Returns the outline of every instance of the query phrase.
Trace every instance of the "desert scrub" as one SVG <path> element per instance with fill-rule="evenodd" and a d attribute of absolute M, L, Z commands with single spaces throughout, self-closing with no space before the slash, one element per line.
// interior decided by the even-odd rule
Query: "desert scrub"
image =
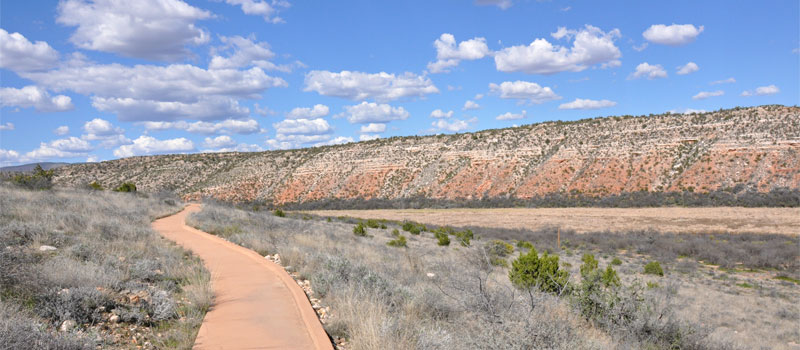
<path fill-rule="evenodd" d="M 0 246 L 4 247 L 0 252 L 0 324 L 7 315 L 12 323 L 23 325 L 38 325 L 28 334 L 21 334 L 14 327 L 0 330 L 0 344 L 7 345 L 30 341 L 42 342 L 44 348 L 71 349 L 73 344 L 95 348 L 128 348 L 127 340 L 118 338 L 100 324 L 107 324 L 112 313 L 120 317 L 120 327 L 138 326 L 139 342 L 147 341 L 159 348 L 190 348 L 200 324 L 212 298 L 208 274 L 199 260 L 160 237 L 150 226 L 151 220 L 182 210 L 178 198 L 159 195 L 133 196 L 111 192 L 66 190 L 30 191 L 0 185 Z M 76 322 L 75 327 L 67 332 L 52 332 L 65 323 Z M 133 296 L 141 300 L 134 302 Z"/>
<path fill-rule="evenodd" d="M 357 236 L 365 237 L 367 234 L 366 229 L 364 223 L 360 222 L 353 228 L 353 233 Z"/>
<path fill-rule="evenodd" d="M 508 274 L 510 280 L 516 287 L 525 290 L 538 289 L 544 292 L 556 294 L 561 294 L 567 285 L 569 276 L 568 272 L 559 268 L 559 259 L 557 255 L 549 255 L 545 252 L 540 258 L 535 248 L 531 249 L 528 253 L 520 255 L 517 259 L 512 262 L 512 267 Z"/>
<path fill-rule="evenodd" d="M 434 231 L 434 236 L 437 240 L 437 244 L 440 246 L 449 246 L 450 242 L 450 238 L 449 238 L 448 234 L 440 231 L 436 231 L 435 233 Z"/>
<path fill-rule="evenodd" d="M 388 246 L 397 247 L 407 247 L 407 241 L 405 236 L 401 235 L 398 234 L 397 238 L 388 242 L 387 243 Z"/>
<path fill-rule="evenodd" d="M 618 266 L 622 265 L 622 261 L 617 257 L 614 257 L 611 262 L 611 265 Z"/>
<path fill-rule="evenodd" d="M 286 217 L 286 215 L 283 210 L 279 209 L 275 209 L 273 212 L 273 215 L 277 217 Z"/>
<path fill-rule="evenodd" d="M 644 274 L 663 276 L 664 274 L 663 270 L 659 262 L 657 261 L 651 261 L 644 266 Z"/>

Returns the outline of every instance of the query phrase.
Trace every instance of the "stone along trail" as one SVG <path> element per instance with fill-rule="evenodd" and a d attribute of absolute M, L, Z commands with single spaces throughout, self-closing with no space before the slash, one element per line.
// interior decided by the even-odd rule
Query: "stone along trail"
<path fill-rule="evenodd" d="M 214 304 L 204 319 L 194 344 L 194 349 L 332 349 L 331 343 L 301 287 L 288 275 L 284 269 L 255 252 L 186 225 L 185 220 L 188 214 L 201 210 L 199 205 L 193 204 L 177 214 L 157 220 L 153 224 L 153 228 L 167 238 L 176 242 L 201 258 L 211 274 L 215 300 Z"/>

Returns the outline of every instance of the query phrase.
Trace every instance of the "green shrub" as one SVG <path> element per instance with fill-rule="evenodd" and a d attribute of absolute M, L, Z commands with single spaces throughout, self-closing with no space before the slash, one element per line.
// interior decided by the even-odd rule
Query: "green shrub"
<path fill-rule="evenodd" d="M 611 265 L 613 265 L 618 266 L 622 264 L 622 261 L 617 257 L 616 257 L 611 261 Z"/>
<path fill-rule="evenodd" d="M 391 232 L 392 236 L 399 237 L 400 235 L 400 233 L 398 229 L 395 229 Z"/>
<path fill-rule="evenodd" d="M 19 174 L 12 177 L 11 181 L 18 186 L 30 189 L 39 190 L 48 189 L 52 188 L 52 179 L 54 175 L 54 170 L 44 170 L 38 163 L 31 174 Z"/>
<path fill-rule="evenodd" d="M 620 286 L 621 284 L 620 280 L 616 271 L 609 265 L 605 270 L 601 276 L 601 280 L 604 286 L 608 288 L 613 286 L 616 287 Z"/>
<path fill-rule="evenodd" d="M 471 243 L 471 241 L 474 237 L 474 233 L 470 230 L 468 229 L 464 231 L 455 232 L 455 235 L 461 245 L 465 247 L 469 247 Z"/>
<path fill-rule="evenodd" d="M 385 224 L 381 224 L 380 227 L 382 229 L 387 229 L 387 226 Z"/>
<path fill-rule="evenodd" d="M 137 192 L 137 189 L 135 184 L 131 182 L 125 182 L 115 189 L 114 191 L 119 192 L 123 192 L 132 193 Z"/>
<path fill-rule="evenodd" d="M 387 245 L 395 247 L 407 247 L 407 241 L 405 236 L 401 235 L 400 236 L 399 233 L 397 238 L 388 242 L 387 241 Z"/>
<path fill-rule="evenodd" d="M 366 230 L 365 226 L 363 222 L 360 222 L 354 227 L 353 232 L 356 236 L 367 236 Z"/>
<path fill-rule="evenodd" d="M 93 181 L 88 185 L 89 187 L 90 188 L 94 190 L 101 191 L 104 189 L 97 181 Z"/>
<path fill-rule="evenodd" d="M 276 209 L 273 211 L 273 215 L 279 217 L 286 217 L 285 212 L 280 209 Z"/>
<path fill-rule="evenodd" d="M 450 242 L 449 236 L 445 233 L 444 233 L 437 231 L 438 232 L 434 232 L 434 235 L 437 240 L 437 244 L 440 246 L 449 246 Z"/>
<path fill-rule="evenodd" d="M 582 259 L 583 263 L 580 267 L 580 272 L 582 277 L 585 277 L 596 271 L 598 268 L 598 262 L 592 254 L 587 254 L 583 255 Z"/>
<path fill-rule="evenodd" d="M 654 261 L 647 263 L 644 267 L 644 273 L 647 274 L 662 276 L 664 275 L 663 269 L 658 261 Z"/>
<path fill-rule="evenodd" d="M 412 230 L 415 226 L 414 224 L 408 221 L 406 221 L 402 224 L 402 228 L 403 230 L 408 232 Z M 417 234 L 419 233 L 418 231 Z"/>
<path fill-rule="evenodd" d="M 380 223 L 376 220 L 374 219 L 370 219 L 366 221 L 366 226 L 370 228 L 378 228 L 380 227 Z"/>
<path fill-rule="evenodd" d="M 420 229 L 418 227 L 414 226 L 413 225 L 409 231 L 409 232 L 414 235 L 419 235 L 420 233 Z"/>
<path fill-rule="evenodd" d="M 531 249 L 527 254 L 522 254 L 512 262 L 512 266 L 509 272 L 509 278 L 515 287 L 525 290 L 529 290 L 535 287 L 544 292 L 560 294 L 567 285 L 569 275 L 567 271 L 559 268 L 559 259 L 557 255 L 549 255 L 545 253 L 540 257 L 535 249 Z"/>
<path fill-rule="evenodd" d="M 518 241 L 516 244 L 517 247 L 521 249 L 533 249 L 533 245 L 531 242 L 525 241 Z"/>

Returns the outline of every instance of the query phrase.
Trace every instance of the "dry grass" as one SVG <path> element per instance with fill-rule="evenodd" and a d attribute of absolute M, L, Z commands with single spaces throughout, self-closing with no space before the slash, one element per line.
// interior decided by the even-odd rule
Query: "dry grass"
<path fill-rule="evenodd" d="M 715 233 L 719 232 L 740 233 L 776 233 L 796 236 L 800 234 L 800 208 L 757 208 L 723 207 L 697 208 L 667 207 L 665 208 L 554 208 L 454 209 L 318 210 L 307 212 L 315 215 L 333 217 L 346 216 L 362 218 L 374 218 L 398 221 L 409 220 L 427 224 L 466 227 L 470 226 L 536 230 L 552 227 L 557 227 L 582 233 L 604 231 L 614 231 L 619 232 L 651 229 L 662 232 L 697 233 Z"/>
<path fill-rule="evenodd" d="M 353 235 L 353 224 L 276 217 L 269 213 L 254 213 L 210 203 L 188 219 L 190 224 L 203 230 L 224 236 L 231 241 L 267 254 L 279 253 L 285 266 L 311 281 L 316 295 L 331 308 L 331 317 L 324 326 L 332 337 L 348 339 L 348 349 L 532 349 L 597 349 L 668 348 L 676 344 L 685 349 L 731 349 L 729 344 L 713 341 L 702 332 L 674 316 L 673 304 L 662 300 L 660 289 L 645 291 L 635 301 L 629 296 L 624 303 L 630 321 L 593 325 L 576 310 L 570 298 L 535 292 L 531 296 L 510 286 L 507 269 L 491 265 L 482 248 L 485 241 L 475 240 L 470 248 L 454 244 L 441 248 L 429 233 L 408 236 L 408 248 L 389 247 L 386 243 L 395 237 L 391 234 L 392 226 L 387 229 L 367 228 L 367 238 Z"/>
<path fill-rule="evenodd" d="M 182 207 L 176 198 L 150 195 L 69 190 L 29 191 L 0 185 L 0 303 L 1 319 L 8 317 L 13 323 L 0 324 L 0 344 L 15 344 L 39 337 L 43 348 L 130 348 L 149 343 L 151 348 L 191 348 L 196 333 L 212 298 L 208 274 L 199 260 L 162 238 L 150 228 L 150 221 L 158 217 L 179 211 Z M 62 323 L 69 320 L 78 322 L 77 327 L 67 332 L 56 331 Z M 120 324 L 108 322 L 113 312 L 120 317 Z M 40 251 L 42 245 L 53 246 L 56 250 Z M 35 335 L 24 330 L 38 329 Z M 135 295 L 141 298 L 137 301 L 130 298 Z"/>

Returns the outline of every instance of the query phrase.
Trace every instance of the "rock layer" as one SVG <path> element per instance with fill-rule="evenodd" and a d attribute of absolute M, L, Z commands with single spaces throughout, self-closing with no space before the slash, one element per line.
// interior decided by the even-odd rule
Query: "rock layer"
<path fill-rule="evenodd" d="M 173 190 L 190 200 L 207 196 L 230 201 L 304 202 L 325 199 L 383 198 L 394 199 L 420 195 L 440 199 L 469 199 L 512 196 L 527 198 L 557 192 L 569 192 L 598 196 L 636 191 L 712 191 L 742 185 L 746 188 L 763 192 L 778 188 L 800 189 L 800 108 L 771 105 L 696 114 L 672 114 L 597 118 L 570 122 L 548 122 L 518 127 L 452 135 L 398 137 L 341 145 L 282 151 L 149 156 L 67 166 L 56 169 L 56 183 L 81 186 L 96 180 L 106 188 L 117 186 L 124 181 L 133 181 L 141 191 Z"/>

